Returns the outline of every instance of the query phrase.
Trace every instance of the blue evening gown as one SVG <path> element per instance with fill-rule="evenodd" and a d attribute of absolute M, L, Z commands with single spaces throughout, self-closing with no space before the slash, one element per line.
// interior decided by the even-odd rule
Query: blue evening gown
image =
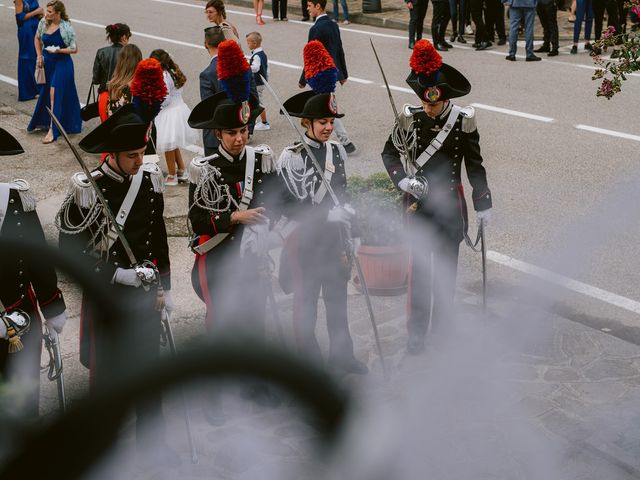
<path fill-rule="evenodd" d="M 37 129 L 48 130 L 51 123 L 50 116 L 45 107 L 50 105 L 50 88 L 55 88 L 55 93 L 53 111 L 67 133 L 80 133 L 82 124 L 80 112 L 80 105 L 74 78 L 74 67 L 71 55 L 65 54 L 50 53 L 44 49 L 48 46 L 57 46 L 66 48 L 59 29 L 52 34 L 42 33 L 44 63 L 46 83 L 39 97 L 31 120 L 26 130 L 30 131 Z M 53 128 L 53 138 L 57 139 L 60 133 L 54 123 Z"/>
<path fill-rule="evenodd" d="M 39 21 L 39 17 L 32 17 L 25 21 L 24 18 L 26 14 L 38 8 L 39 8 L 38 0 L 23 0 L 23 12 L 16 15 L 17 31 L 19 51 L 18 54 L 18 101 L 25 101 L 33 99 L 39 93 L 39 89 L 35 81 L 35 76 L 36 60 L 37 56 L 34 44 L 34 40 Z"/>

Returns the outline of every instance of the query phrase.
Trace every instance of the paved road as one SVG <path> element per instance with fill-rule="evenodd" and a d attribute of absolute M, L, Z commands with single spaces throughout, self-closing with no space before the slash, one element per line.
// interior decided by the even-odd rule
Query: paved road
<path fill-rule="evenodd" d="M 521 369 L 509 376 L 515 385 L 508 395 L 493 391 L 489 398 L 525 403 L 536 425 L 570 440 L 593 438 L 571 431 L 572 421 L 593 432 L 614 412 L 596 413 L 616 406 L 619 416 L 633 423 L 635 407 L 628 406 L 638 395 L 640 332 L 637 251 L 639 228 L 637 154 L 640 131 L 626 112 L 633 111 L 640 88 L 638 76 L 630 77 L 622 94 L 609 101 L 596 99 L 590 58 L 586 55 L 569 56 L 567 44 L 555 61 L 506 63 L 504 46 L 483 53 L 456 46 L 444 59 L 468 75 L 474 89 L 464 101 L 476 105 L 483 150 L 495 200 L 494 217 L 489 230 L 491 310 L 495 322 L 490 332 L 506 331 L 497 357 L 482 359 L 490 364 L 510 358 L 501 348 L 511 344 L 519 360 L 507 363 Z M 186 72 L 185 100 L 192 106 L 197 102 L 197 75 L 209 62 L 202 44 L 202 28 L 206 26 L 201 2 L 172 2 L 152 0 L 96 2 L 73 0 L 65 2 L 78 34 L 79 53 L 75 56 L 76 80 L 82 100 L 86 94 L 95 50 L 104 44 L 104 24 L 125 20 L 134 32 L 132 39 L 146 54 L 158 47 L 167 49 Z M 409 54 L 404 32 L 352 25 L 342 31 L 351 80 L 338 90 L 339 106 L 346 112 L 345 123 L 359 151 L 347 167 L 350 174 L 366 174 L 381 170 L 379 153 L 393 119 L 369 45 L 370 38 L 376 43 L 398 104 L 416 101 L 404 82 Z M 55 235 L 50 220 L 66 189 L 66 180 L 77 168 L 63 144 L 40 146 L 40 134 L 26 135 L 23 131 L 34 103 L 15 103 L 16 40 L 12 9 L 0 0 L 0 42 L 0 102 L 18 113 L 0 116 L 0 125 L 16 134 L 27 148 L 27 155 L 0 163 L 0 178 L 28 178 L 41 201 L 42 215 L 49 221 L 48 234 Z M 259 28 L 271 63 L 271 82 L 283 99 L 296 92 L 303 46 L 309 25 L 303 22 L 271 23 L 256 27 L 251 10 L 229 6 L 229 17 L 243 35 Z M 638 464 L 637 432 L 626 430 L 622 421 L 620 428 L 601 432 L 607 439 L 597 438 L 590 444 L 599 456 L 583 445 L 561 478 L 630 478 Z M 403 388 L 425 381 L 434 367 L 403 361 L 402 296 L 394 299 L 374 299 L 377 312 L 386 319 L 383 339 L 394 366 L 406 372 L 394 386 Z M 188 276 L 191 259 L 181 236 L 171 240 L 181 311 L 177 319 L 182 342 L 201 331 L 202 307 L 191 291 Z M 461 329 L 470 345 L 477 334 L 472 313 L 477 302 L 480 273 L 477 256 L 464 248 L 460 271 Z M 266 104 L 273 130 L 256 134 L 255 143 L 267 142 L 277 151 L 295 138 L 277 112 L 274 101 L 267 96 Z M 350 306 L 360 355 L 376 367 L 361 297 L 351 295 Z M 75 362 L 77 320 L 73 317 L 64 339 L 69 365 Z M 79 395 L 84 389 L 84 371 L 70 366 L 70 396 Z M 187 190 L 175 189 L 169 193 L 172 214 L 182 214 Z M 72 313 L 77 313 L 77 293 L 66 283 Z M 468 392 L 462 368 L 452 372 L 463 392 Z M 454 349 L 459 365 L 469 366 L 471 358 Z M 290 312 L 286 298 L 279 297 L 284 312 Z M 609 130 L 609 134 L 594 132 L 591 127 Z M 583 465 L 591 476 L 579 476 Z M 536 283 L 531 273 L 546 278 Z M 50 388 L 44 395 L 51 406 Z M 433 378 L 436 387 L 443 378 Z"/>

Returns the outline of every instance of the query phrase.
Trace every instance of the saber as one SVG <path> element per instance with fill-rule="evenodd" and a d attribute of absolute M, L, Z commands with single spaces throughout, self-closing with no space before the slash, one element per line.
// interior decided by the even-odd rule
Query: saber
<path fill-rule="evenodd" d="M 184 418 L 186 426 L 187 434 L 191 456 L 191 464 L 197 464 L 199 462 L 192 431 L 190 416 L 185 396 L 183 391 L 181 388 L 181 396 Z M 171 353 L 174 358 L 177 356 L 177 351 L 174 338 L 169 320 L 169 316 L 168 311 L 164 308 L 161 315 L 161 320 L 164 328 L 163 333 L 167 340 Z"/>
<path fill-rule="evenodd" d="M 486 273 L 486 249 L 485 238 L 484 219 L 482 219 L 480 225 L 480 237 L 481 245 L 482 267 L 482 284 L 483 306 L 483 313 L 486 314 L 487 306 L 487 296 Z"/>
<path fill-rule="evenodd" d="M 335 207 L 341 207 L 340 203 L 328 180 L 326 178 L 323 171 L 320 167 L 319 163 L 310 147 L 306 142 L 302 133 L 297 127 L 286 109 L 276 93 L 264 77 L 260 75 L 266 88 L 274 98 L 280 110 L 284 115 L 290 125 L 295 131 L 300 139 L 304 148 L 312 162 L 313 166 L 330 196 L 333 202 Z M 385 379 L 388 379 L 388 375 L 385 361 L 381 346 L 380 340 L 374 313 L 369 293 L 359 261 L 357 256 L 351 247 L 352 243 L 351 238 L 350 229 L 345 227 L 346 238 L 349 245 L 346 249 L 349 260 L 355 264 L 357 273 L 360 279 L 374 334 L 377 349 Z"/>
<path fill-rule="evenodd" d="M 148 290 L 150 285 L 156 282 L 158 278 L 158 274 L 157 269 L 153 263 L 146 261 L 141 264 L 138 263 L 129 244 L 120 226 L 117 222 L 104 196 L 76 148 L 71 142 L 66 132 L 57 118 L 50 108 L 45 106 L 55 124 L 81 167 L 87 179 L 94 190 L 108 220 L 114 229 L 117 236 L 121 243 L 130 262 L 136 269 L 145 289 Z M 154 278 L 143 274 L 141 270 L 136 267 L 142 267 L 154 269 Z"/>
<path fill-rule="evenodd" d="M 66 413 L 66 401 L 64 385 L 64 375 L 61 348 L 58 334 L 54 331 L 48 329 L 45 324 L 43 336 L 44 343 L 49 355 L 48 371 L 47 376 L 50 381 L 56 381 L 57 385 L 59 409 L 62 414 Z"/>
<path fill-rule="evenodd" d="M 378 56 L 377 51 L 371 38 L 370 39 L 370 43 L 372 48 L 383 79 L 388 96 L 394 116 L 395 121 L 398 126 L 400 126 L 399 121 L 399 115 L 393 99 L 393 97 L 383 68 L 380 60 Z M 417 172 L 418 168 L 413 159 L 409 159 L 409 150 L 406 137 L 404 135 L 400 135 L 403 144 L 405 155 L 405 170 L 407 174 L 410 174 L 409 167 L 410 164 Z"/>

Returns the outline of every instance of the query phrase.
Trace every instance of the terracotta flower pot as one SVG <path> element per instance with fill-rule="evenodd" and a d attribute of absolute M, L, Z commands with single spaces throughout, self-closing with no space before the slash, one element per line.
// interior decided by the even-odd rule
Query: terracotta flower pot
<path fill-rule="evenodd" d="M 392 246 L 373 246 L 361 245 L 357 254 L 370 295 L 397 295 L 405 292 L 407 286 L 409 263 L 409 252 L 408 247 L 404 245 Z M 354 280 L 354 284 L 359 291 L 363 291 L 357 274 Z"/>

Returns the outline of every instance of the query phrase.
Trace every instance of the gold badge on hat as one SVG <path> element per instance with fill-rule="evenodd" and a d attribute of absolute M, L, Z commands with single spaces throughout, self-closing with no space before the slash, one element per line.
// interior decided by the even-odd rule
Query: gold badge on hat
<path fill-rule="evenodd" d="M 248 103 L 248 101 L 243 101 L 245 102 L 242 102 L 238 111 L 238 116 L 241 123 L 244 124 L 248 123 L 250 116 L 250 107 Z"/>
<path fill-rule="evenodd" d="M 441 96 L 443 94 L 442 93 L 441 89 L 435 86 L 431 86 L 426 89 L 424 94 L 425 100 L 429 101 L 430 102 L 437 102 Z"/>
<path fill-rule="evenodd" d="M 338 112 L 337 101 L 334 93 L 330 93 L 328 107 L 331 113 L 335 115 Z"/>

